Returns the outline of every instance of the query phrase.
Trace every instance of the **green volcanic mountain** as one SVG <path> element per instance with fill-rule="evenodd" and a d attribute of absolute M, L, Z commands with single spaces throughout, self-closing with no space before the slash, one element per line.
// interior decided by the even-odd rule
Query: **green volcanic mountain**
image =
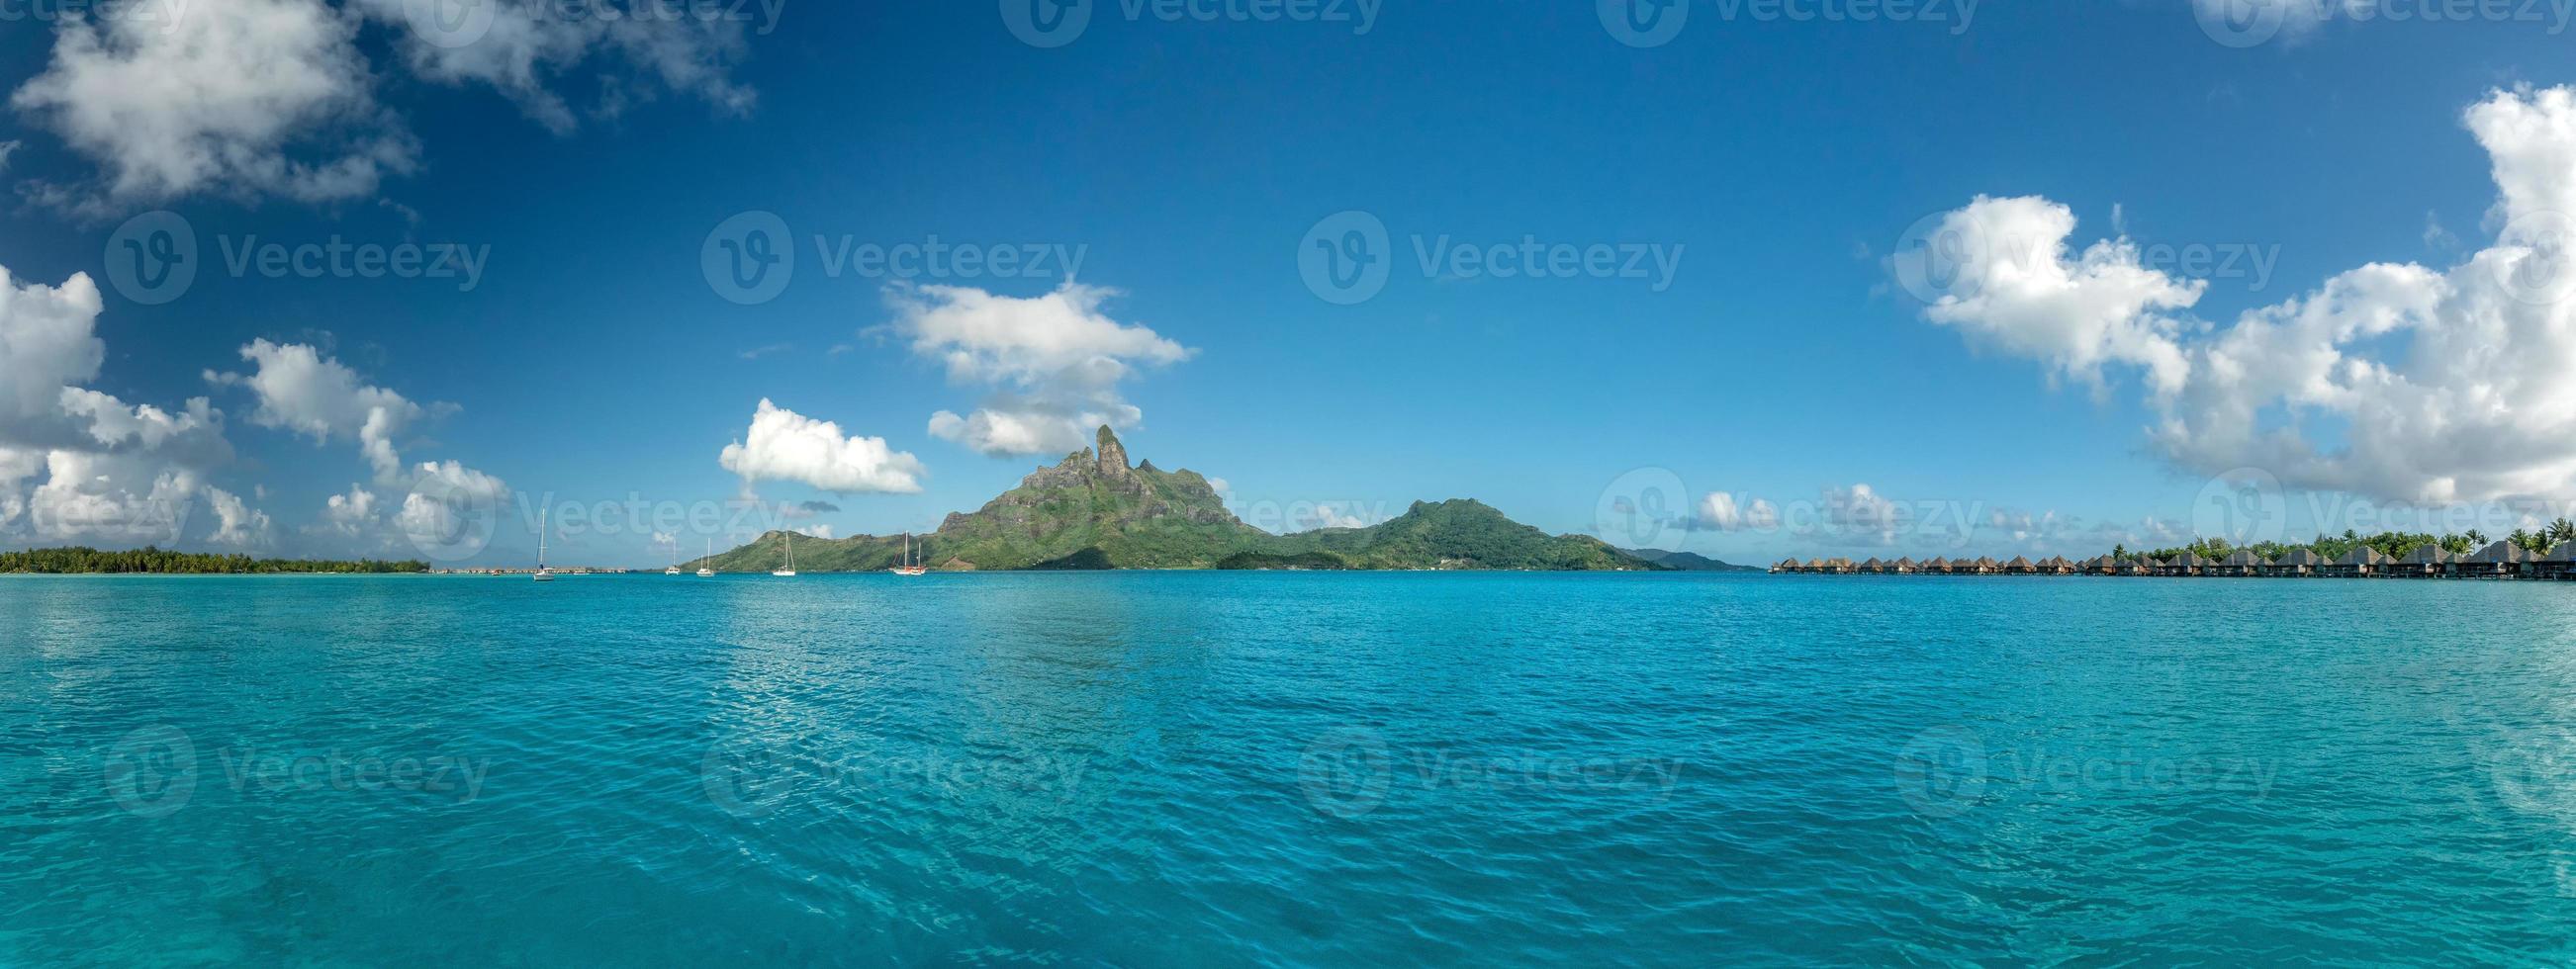
<path fill-rule="evenodd" d="M 974 513 L 951 514 L 935 534 L 913 538 L 922 562 L 937 570 L 1161 569 L 1443 569 L 1654 570 L 1662 567 L 1586 536 L 1549 536 L 1472 499 L 1415 504 L 1403 515 L 1367 528 L 1324 529 L 1283 536 L 1262 531 L 1237 520 L 1205 478 L 1191 470 L 1162 471 L 1148 461 L 1132 467 L 1118 438 L 1103 426 L 1098 443 L 1030 476 Z M 903 538 L 871 536 L 827 540 L 799 536 L 794 543 L 800 572 L 871 571 L 889 568 L 902 556 Z M 747 545 L 701 560 L 719 572 L 764 572 L 780 567 L 782 534 L 774 531 Z"/>

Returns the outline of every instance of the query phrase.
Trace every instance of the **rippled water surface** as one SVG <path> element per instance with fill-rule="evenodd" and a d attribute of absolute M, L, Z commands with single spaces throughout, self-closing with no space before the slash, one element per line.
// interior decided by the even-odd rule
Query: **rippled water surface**
<path fill-rule="evenodd" d="M 2553 963 L 2576 959 L 2576 585 L 2411 582 L 1555 575 L 1051 574 L 680 578 L 0 578 L 0 964 L 651 965 L 913 963 L 1414 965 L 2260 961 Z"/>

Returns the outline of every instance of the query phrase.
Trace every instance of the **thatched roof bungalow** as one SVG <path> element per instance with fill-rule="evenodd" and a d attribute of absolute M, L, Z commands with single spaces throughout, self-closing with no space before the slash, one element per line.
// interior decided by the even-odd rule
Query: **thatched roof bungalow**
<path fill-rule="evenodd" d="M 2205 574 L 2210 567 L 2210 562 L 2194 553 L 2186 551 L 2173 558 L 2164 562 L 2155 570 L 2157 575 L 2172 577 L 2198 576 Z"/>
<path fill-rule="evenodd" d="M 2039 571 L 2036 565 L 2024 556 L 2018 556 L 2001 566 L 2001 570 L 2004 574 L 2019 575 L 2034 575 Z"/>
<path fill-rule="evenodd" d="M 2499 540 L 2455 564 L 2455 575 L 2466 578 L 2518 578 L 2533 561 L 2534 554 L 2509 541 Z"/>
<path fill-rule="evenodd" d="M 2122 576 L 2149 576 L 2161 574 L 2165 563 L 2148 556 L 2138 556 L 2118 563 L 2115 573 Z"/>
<path fill-rule="evenodd" d="M 2457 557 L 2437 544 L 2427 544 L 2414 547 L 2406 555 L 2383 566 L 2378 574 L 2394 577 L 2435 578 L 2446 576 L 2457 562 Z"/>
<path fill-rule="evenodd" d="M 1953 565 L 1945 557 L 1936 557 L 1919 565 L 1919 571 L 1926 574 L 1950 574 L 1953 570 Z"/>
<path fill-rule="evenodd" d="M 1894 574 L 1912 574 L 1918 571 L 1919 566 L 1909 557 L 1905 557 L 1898 560 L 1890 566 L 1890 572 Z"/>
<path fill-rule="evenodd" d="M 2310 577 L 2318 575 L 2320 570 L 2330 564 L 2324 557 L 2309 549 L 2301 548 L 2292 551 L 2264 567 L 2263 575 L 2277 577 Z"/>
<path fill-rule="evenodd" d="M 2061 556 L 2054 556 L 2037 564 L 2043 574 L 2063 576 L 2076 574 L 2079 570 L 2075 563 Z"/>
<path fill-rule="evenodd" d="M 1803 566 L 1793 558 L 1781 560 L 1781 562 L 1770 568 L 1771 573 L 1794 573 L 1802 570 Z"/>
<path fill-rule="evenodd" d="M 2221 560 L 2208 566 L 2206 574 L 2229 577 L 2250 577 L 2260 574 L 2266 562 L 2249 550 L 2240 549 Z"/>
<path fill-rule="evenodd" d="M 1876 557 L 1872 557 L 1862 562 L 1857 568 L 1857 571 L 1863 574 L 1881 574 L 1884 570 L 1884 563 Z"/>
<path fill-rule="evenodd" d="M 2546 579 L 2576 579 L 2576 540 L 2561 543 L 2546 552 L 2534 555 L 2527 568 L 2530 577 Z"/>
<path fill-rule="evenodd" d="M 2342 557 L 2318 567 L 2318 574 L 2330 577 L 2357 578 L 2372 576 L 2393 560 L 2369 545 L 2359 545 Z"/>

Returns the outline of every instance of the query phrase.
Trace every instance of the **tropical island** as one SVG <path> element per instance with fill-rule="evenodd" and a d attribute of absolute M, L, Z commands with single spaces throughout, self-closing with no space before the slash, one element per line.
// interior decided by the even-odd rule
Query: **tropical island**
<path fill-rule="evenodd" d="M 162 575 L 235 574 L 416 574 L 430 571 L 427 562 L 416 561 L 272 559 L 247 556 L 176 552 L 150 547 L 131 550 L 105 551 L 84 547 L 65 547 L 0 553 L 0 574 L 157 574 Z"/>
<path fill-rule="evenodd" d="M 2221 538 L 2206 538 L 2181 547 L 2134 553 L 2120 545 L 2109 554 L 2078 563 L 2058 556 L 2034 561 L 2022 556 L 2003 563 L 1990 558 L 1872 559 L 1857 563 L 1847 558 L 1784 560 L 1770 570 L 1778 574 L 2074 575 L 2192 577 L 2465 578 L 2576 580 L 2576 524 L 2562 517 L 2540 530 L 2521 529 L 2491 544 L 2479 530 L 2453 535 L 2393 532 L 2364 537 L 2349 529 L 2340 537 L 2321 536 L 2308 544 L 2259 543 L 2238 547 Z"/>
<path fill-rule="evenodd" d="M 1097 432 L 1097 447 L 1073 452 L 1055 466 L 1041 468 L 973 513 L 952 513 L 933 534 L 909 538 L 922 564 L 939 571 L 1163 569 L 1661 571 L 1669 567 L 1582 535 L 1547 535 L 1475 500 L 1416 502 L 1403 515 L 1364 528 L 1326 528 L 1280 536 L 1243 523 L 1202 475 L 1189 470 L 1163 471 L 1148 460 L 1133 466 L 1113 430 L 1104 426 Z M 796 567 L 813 572 L 879 572 L 902 561 L 906 536 L 860 536 L 836 539 L 795 538 Z M 772 531 L 745 545 L 679 566 L 726 572 L 766 572 L 782 566 L 784 533 Z"/>

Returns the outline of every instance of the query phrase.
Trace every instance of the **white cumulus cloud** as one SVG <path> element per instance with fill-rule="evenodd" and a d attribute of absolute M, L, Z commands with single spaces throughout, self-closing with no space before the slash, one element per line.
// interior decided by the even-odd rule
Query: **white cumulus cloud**
<path fill-rule="evenodd" d="M 913 352 L 940 362 L 953 384 L 991 388 L 981 406 L 967 415 L 938 410 L 927 425 L 931 434 L 995 456 L 1061 454 L 1089 444 L 1097 426 L 1127 429 L 1141 422 L 1142 412 L 1122 398 L 1118 385 L 1138 368 L 1187 360 L 1192 351 L 1144 326 L 1117 322 L 1101 309 L 1117 291 L 1069 282 L 1042 297 L 1016 298 L 964 287 L 929 286 L 894 290 L 895 330 L 908 339 Z"/>
<path fill-rule="evenodd" d="M 11 104 L 32 115 L 106 168 L 108 195 L 123 199 L 164 199 L 214 187 L 316 201 L 370 195 L 383 175 L 411 170 L 417 150 L 397 122 L 373 102 L 371 72 L 353 44 L 359 20 L 316 0 L 209 0 L 180 7 L 168 4 L 163 17 L 122 16 L 71 19 L 59 26 L 49 67 L 14 93 Z"/>
<path fill-rule="evenodd" d="M 248 419 L 255 425 L 289 430 L 323 443 L 335 439 L 355 440 L 382 484 L 394 482 L 403 466 L 393 442 L 410 424 L 424 416 L 424 409 L 395 391 L 365 383 L 354 371 L 308 344 L 274 344 L 262 338 L 240 349 L 241 358 L 256 365 L 249 375 L 207 372 L 207 379 L 217 384 L 244 386 L 253 392 L 258 406 Z"/>
<path fill-rule="evenodd" d="M 1951 216 L 1971 230 L 2026 237 L 1964 267 L 1961 298 L 1943 297 L 1925 316 L 2090 383 L 2115 364 L 2143 370 L 2157 417 L 2147 436 L 2160 452 L 2185 468 L 2210 475 L 2241 467 L 2265 468 L 2289 486 L 2344 491 L 2410 503 L 2576 495 L 2576 320 L 2576 91 L 2562 87 L 2493 92 L 2463 112 L 2463 123 L 2489 155 L 2499 196 L 2488 220 L 2495 234 L 2486 247 L 2447 269 L 2379 262 L 2334 275 L 2308 294 L 2244 312 L 2230 326 L 2216 327 L 2179 317 L 2199 299 L 2200 286 L 2143 265 L 2125 240 L 2099 241 L 2075 256 L 2067 243 L 2075 226 L 2063 207 L 2041 199 L 1979 199 Z"/>
<path fill-rule="evenodd" d="M 718 456 L 721 467 L 742 477 L 747 485 L 764 480 L 797 482 L 835 493 L 918 492 L 925 468 L 912 454 L 893 450 L 883 438 L 846 435 L 836 423 L 806 417 L 762 399 L 744 439 L 726 446 Z"/>

